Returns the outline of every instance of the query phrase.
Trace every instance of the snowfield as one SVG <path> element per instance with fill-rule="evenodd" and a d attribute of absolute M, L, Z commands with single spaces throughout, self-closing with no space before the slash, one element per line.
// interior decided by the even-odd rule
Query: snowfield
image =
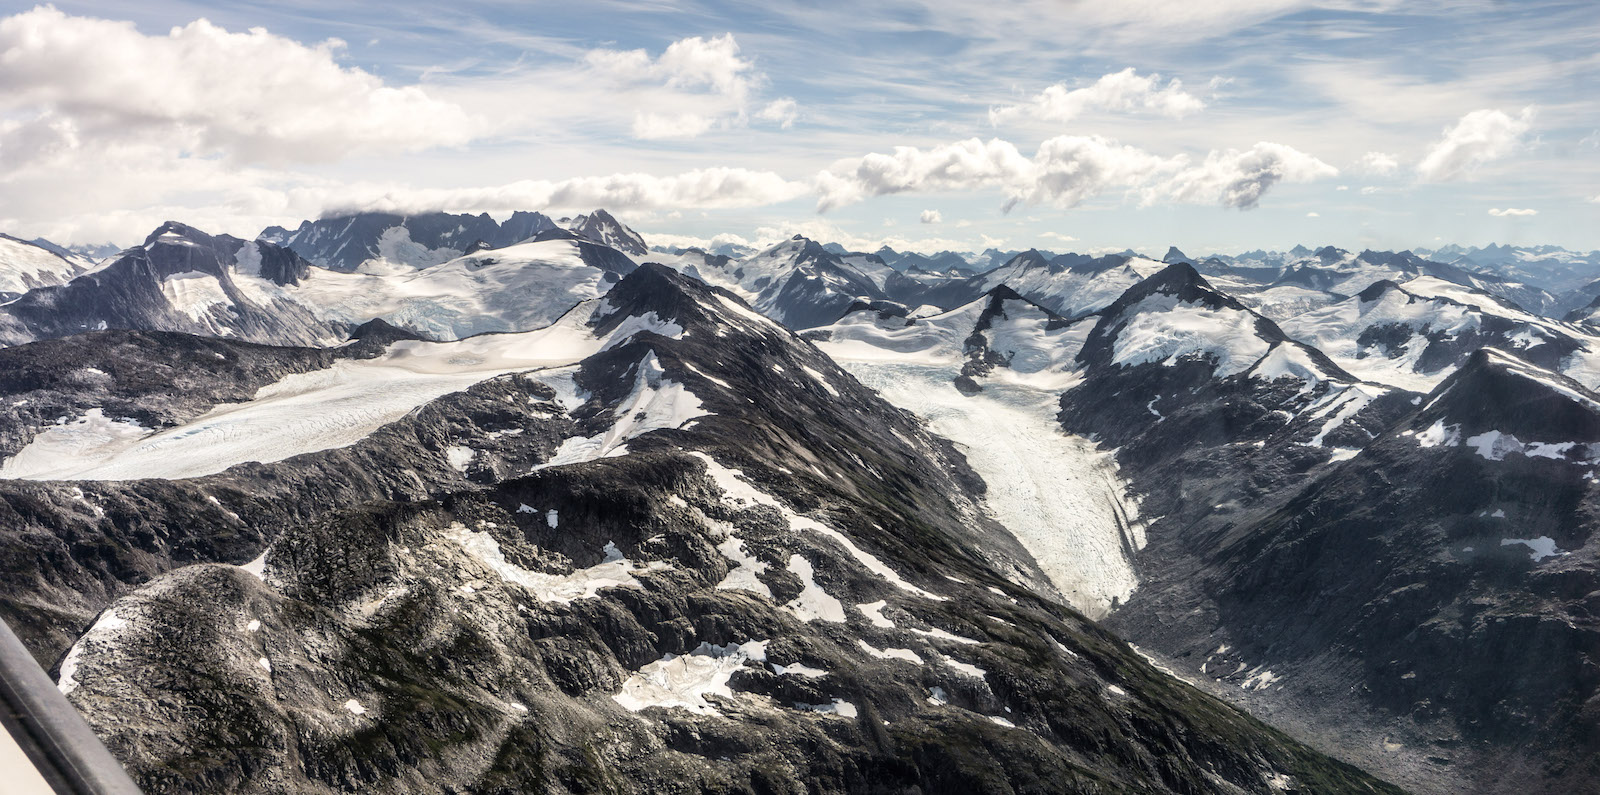
<path fill-rule="evenodd" d="M 220 405 L 184 424 L 149 434 L 127 422 L 108 420 L 95 409 L 78 421 L 46 429 L 16 455 L 0 464 L 0 478 L 39 480 L 117 480 L 147 478 L 177 479 L 213 474 L 243 462 L 276 462 L 296 455 L 352 445 L 415 408 L 444 395 L 505 373 L 563 367 L 600 351 L 608 340 L 594 337 L 586 323 L 599 304 L 594 300 L 578 307 L 547 328 L 515 334 L 496 334 L 443 343 L 403 341 L 392 344 L 384 355 L 368 360 L 341 360 L 328 369 L 289 376 L 263 388 L 249 402 Z"/>
<path fill-rule="evenodd" d="M 1063 434 L 1055 418 L 1059 392 L 991 379 L 978 396 L 965 397 L 952 385 L 960 365 L 849 360 L 855 346 L 838 347 L 824 342 L 821 346 L 866 385 L 878 391 L 886 400 L 921 417 L 932 431 L 956 442 L 988 486 L 987 504 L 992 516 L 1018 538 L 1073 607 L 1097 620 L 1108 614 L 1115 604 L 1127 600 L 1138 585 L 1130 557 L 1145 542 L 1136 506 L 1127 499 L 1111 453 L 1098 450 L 1088 440 Z"/>
<path fill-rule="evenodd" d="M 389 265 L 386 260 L 370 261 L 361 272 L 347 273 L 317 269 L 299 285 L 281 286 L 252 273 L 251 253 L 255 255 L 254 269 L 259 270 L 259 253 L 251 242 L 242 246 L 233 280 L 250 301 L 266 307 L 278 299 L 304 305 L 323 320 L 359 323 L 377 317 L 437 339 L 457 339 L 487 332 L 520 331 L 549 324 L 579 302 L 598 297 L 608 290 L 601 271 L 585 264 L 572 240 L 551 240 L 480 252 L 421 268 Z"/>

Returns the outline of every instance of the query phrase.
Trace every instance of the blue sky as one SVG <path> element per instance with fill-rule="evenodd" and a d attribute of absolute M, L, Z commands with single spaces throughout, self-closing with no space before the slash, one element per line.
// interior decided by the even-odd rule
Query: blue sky
<path fill-rule="evenodd" d="M 1114 249 L 1222 251 L 1324 244 L 1391 249 L 1499 242 L 1600 246 L 1600 6 L 1592 2 L 1519 3 L 1266 0 L 970 3 L 770 4 L 765 8 L 669 0 L 551 5 L 499 2 L 330 4 L 293 1 L 231 4 L 70 2 L 0 8 L 0 231 L 80 242 L 131 242 L 168 217 L 239 235 L 347 208 L 580 211 L 602 203 L 656 241 L 767 240 L 797 232 L 858 247 Z"/>

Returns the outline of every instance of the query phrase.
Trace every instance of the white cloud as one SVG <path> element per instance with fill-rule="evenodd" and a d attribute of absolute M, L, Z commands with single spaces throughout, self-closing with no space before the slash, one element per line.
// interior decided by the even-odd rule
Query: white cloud
<path fill-rule="evenodd" d="M 1285 145 L 1260 141 L 1249 150 L 1212 151 L 1201 164 L 1183 170 L 1164 185 L 1155 186 L 1152 193 L 1147 193 L 1147 203 L 1163 196 L 1185 203 L 1218 203 L 1225 207 L 1247 209 L 1256 206 L 1264 193 L 1278 182 L 1302 183 L 1337 176 L 1336 168 L 1312 156 Z"/>
<path fill-rule="evenodd" d="M 692 37 L 674 41 L 655 59 L 642 49 L 622 51 L 600 49 L 589 51 L 584 60 L 598 71 L 610 74 L 623 81 L 659 82 L 670 88 L 695 90 L 701 89 L 732 98 L 742 103 L 757 84 L 765 80 L 764 76 L 755 70 L 753 62 L 739 56 L 740 49 L 732 33 L 713 38 Z"/>
<path fill-rule="evenodd" d="M 1026 187 L 1014 186 L 1007 204 L 1008 209 L 1020 202 L 1031 204 L 1047 203 L 1060 207 L 1072 207 L 1091 197 L 1111 189 L 1135 187 L 1180 168 L 1186 160 L 1182 156 L 1162 158 L 1131 146 L 1119 146 L 1113 141 L 1097 137 L 1061 136 L 1042 142 L 1034 159 L 1033 168 Z"/>
<path fill-rule="evenodd" d="M 1374 195 L 1383 192 L 1382 188 L 1374 186 L 1367 186 L 1360 189 L 1360 193 L 1363 195 Z"/>
<path fill-rule="evenodd" d="M 785 97 L 772 101 L 755 114 L 757 118 L 776 123 L 783 129 L 790 129 L 798 117 L 798 104 L 793 98 Z"/>
<path fill-rule="evenodd" d="M 920 222 L 924 224 L 941 224 L 943 220 L 941 211 L 936 210 L 924 210 L 920 215 Z"/>
<path fill-rule="evenodd" d="M 1211 151 L 1201 163 L 1192 166 L 1186 156 L 1163 157 L 1096 136 L 1061 136 L 1044 141 L 1030 159 L 1008 141 L 969 139 L 924 150 L 916 147 L 896 147 L 891 154 L 875 153 L 839 164 L 817 175 L 818 210 L 824 212 L 871 197 L 891 194 L 998 189 L 1004 194 L 1006 211 L 1020 204 L 1048 204 L 1069 209 L 1087 199 L 1112 190 L 1138 191 L 1146 205 L 1168 200 L 1185 203 L 1215 203 L 1227 207 L 1247 208 L 1255 206 L 1263 193 L 1279 182 L 1305 182 L 1338 174 L 1337 168 L 1285 145 L 1263 142 L 1247 150 Z"/>
<path fill-rule="evenodd" d="M 201 19 L 157 37 L 141 34 L 132 23 L 71 16 L 46 5 L 0 20 L 0 53 L 4 53 L 4 68 L 0 70 L 0 113 L 10 118 L 0 130 L 5 169 L 64 157 L 91 158 L 103 147 L 135 141 L 158 142 L 171 150 L 249 162 L 324 161 L 357 152 L 389 153 L 464 144 L 486 129 L 483 121 L 415 86 L 393 87 L 361 69 L 342 67 L 336 59 L 345 44 L 334 39 L 309 47 L 259 28 L 233 33 Z"/>
<path fill-rule="evenodd" d="M 1393 175 L 1399 169 L 1399 161 L 1394 155 L 1382 152 L 1371 151 L 1366 153 L 1361 159 L 1359 164 L 1362 170 L 1369 174 L 1381 176 Z"/>
<path fill-rule="evenodd" d="M 994 108 L 989 111 L 990 123 L 996 125 L 1020 115 L 1028 115 L 1043 121 L 1058 122 L 1069 121 L 1088 111 L 1134 112 L 1145 111 L 1172 118 L 1179 118 L 1202 109 L 1205 102 L 1182 89 L 1181 81 L 1173 79 L 1162 87 L 1159 74 L 1140 76 L 1130 67 L 1118 72 L 1104 75 L 1091 85 L 1069 90 L 1063 82 L 1052 85 L 1025 103 Z"/>
<path fill-rule="evenodd" d="M 622 91 L 644 92 L 636 97 L 651 107 L 635 112 L 632 130 L 635 138 L 649 140 L 694 138 L 714 128 L 743 127 L 750 116 L 777 124 L 780 128 L 789 129 L 798 117 L 798 103 L 788 96 L 770 101 L 750 113 L 755 94 L 769 82 L 767 76 L 756 68 L 754 61 L 740 55 L 740 47 L 731 32 L 713 38 L 691 37 L 674 41 L 657 57 L 642 49 L 624 51 L 601 49 L 587 51 L 581 59 L 595 77 Z"/>
<path fill-rule="evenodd" d="M 1426 182 L 1439 182 L 1451 180 L 1473 170 L 1486 163 L 1506 156 L 1516 149 L 1523 135 L 1531 128 L 1534 111 L 1533 107 L 1526 107 L 1515 118 L 1499 110 L 1483 109 L 1470 112 L 1444 131 L 1443 137 L 1431 146 L 1416 167 L 1420 179 Z"/>
<path fill-rule="evenodd" d="M 1005 185 L 1021 181 L 1031 170 L 1031 163 L 1010 143 L 997 138 L 986 142 L 973 138 L 927 150 L 911 147 L 895 147 L 892 154 L 872 153 L 842 166 L 839 173 L 827 169 L 818 175 L 819 211 L 825 211 L 874 196 L 916 191 L 967 190 Z"/>
<path fill-rule="evenodd" d="M 1040 235 L 1041 237 L 1053 239 L 1063 242 L 1073 242 L 1079 240 L 1076 237 L 1052 231 L 1053 232 L 1045 232 Z"/>
<path fill-rule="evenodd" d="M 442 189 L 384 188 L 350 188 L 323 192 L 319 215 L 364 211 L 407 213 L 430 211 L 505 211 L 555 208 L 569 210 L 600 207 L 621 211 L 743 208 L 774 204 L 804 195 L 810 189 L 806 184 L 790 181 L 773 172 L 731 168 L 707 168 L 664 177 L 638 173 L 568 179 L 563 181 L 525 180 L 492 187 Z"/>
<path fill-rule="evenodd" d="M 1538 211 L 1534 209 L 1504 208 L 1505 209 L 1493 208 L 1488 210 L 1489 215 L 1497 217 L 1528 217 L 1537 215 Z"/>
<path fill-rule="evenodd" d="M 694 247 L 709 251 L 725 245 L 748 247 L 755 245 L 752 241 L 740 235 L 731 233 L 723 233 L 707 238 L 666 231 L 645 231 L 641 229 L 652 246 L 686 248 Z M 630 223 L 637 229 L 641 227 L 636 223 Z"/>
<path fill-rule="evenodd" d="M 1306 217 L 1311 218 L 1319 218 L 1320 214 L 1314 211 L 1306 213 Z"/>
<path fill-rule="evenodd" d="M 1340 185 L 1336 187 L 1336 191 L 1348 191 L 1350 186 L 1346 185 Z"/>
<path fill-rule="evenodd" d="M 643 140 L 680 139 L 693 138 L 709 130 L 715 123 L 713 119 L 693 113 L 669 115 L 650 113 L 637 113 L 634 119 L 632 131 L 634 137 Z"/>

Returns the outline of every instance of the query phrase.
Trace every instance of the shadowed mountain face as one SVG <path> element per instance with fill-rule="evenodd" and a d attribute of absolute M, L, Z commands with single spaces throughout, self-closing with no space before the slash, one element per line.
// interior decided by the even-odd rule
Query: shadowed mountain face
<path fill-rule="evenodd" d="M 339 352 L 268 348 L 169 334 L 156 349 L 117 331 L 0 351 L 20 365 L 47 357 L 105 377 L 26 376 L 0 384 L 6 406 L 51 398 L 68 423 L 16 410 L 0 501 L 6 512 L 4 610 L 81 710 L 148 791 L 459 792 L 844 790 L 1154 792 L 1395 791 L 1292 741 L 1151 667 L 1132 650 L 1058 602 L 1030 554 L 981 510 L 985 486 L 952 446 L 860 384 L 818 350 L 731 297 L 657 266 L 644 266 L 545 330 L 432 343 L 371 327 Z M 1025 308 L 1000 298 L 985 327 L 998 330 Z M 383 393 L 354 414 L 342 408 L 347 388 Z M 152 478 L 95 479 L 139 465 Z M 133 375 L 153 372 L 174 387 L 163 392 Z"/>

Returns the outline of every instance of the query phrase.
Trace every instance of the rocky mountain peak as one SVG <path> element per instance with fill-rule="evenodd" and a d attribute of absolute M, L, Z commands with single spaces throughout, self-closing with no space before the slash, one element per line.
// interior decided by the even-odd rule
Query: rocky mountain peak
<path fill-rule="evenodd" d="M 1424 400 L 1412 429 L 1422 433 L 1437 425 L 1439 432 L 1461 439 L 1490 432 L 1550 444 L 1600 442 L 1600 397 L 1569 377 L 1534 365 L 1504 350 L 1482 347 L 1471 354 L 1464 365 L 1438 385 Z"/>

